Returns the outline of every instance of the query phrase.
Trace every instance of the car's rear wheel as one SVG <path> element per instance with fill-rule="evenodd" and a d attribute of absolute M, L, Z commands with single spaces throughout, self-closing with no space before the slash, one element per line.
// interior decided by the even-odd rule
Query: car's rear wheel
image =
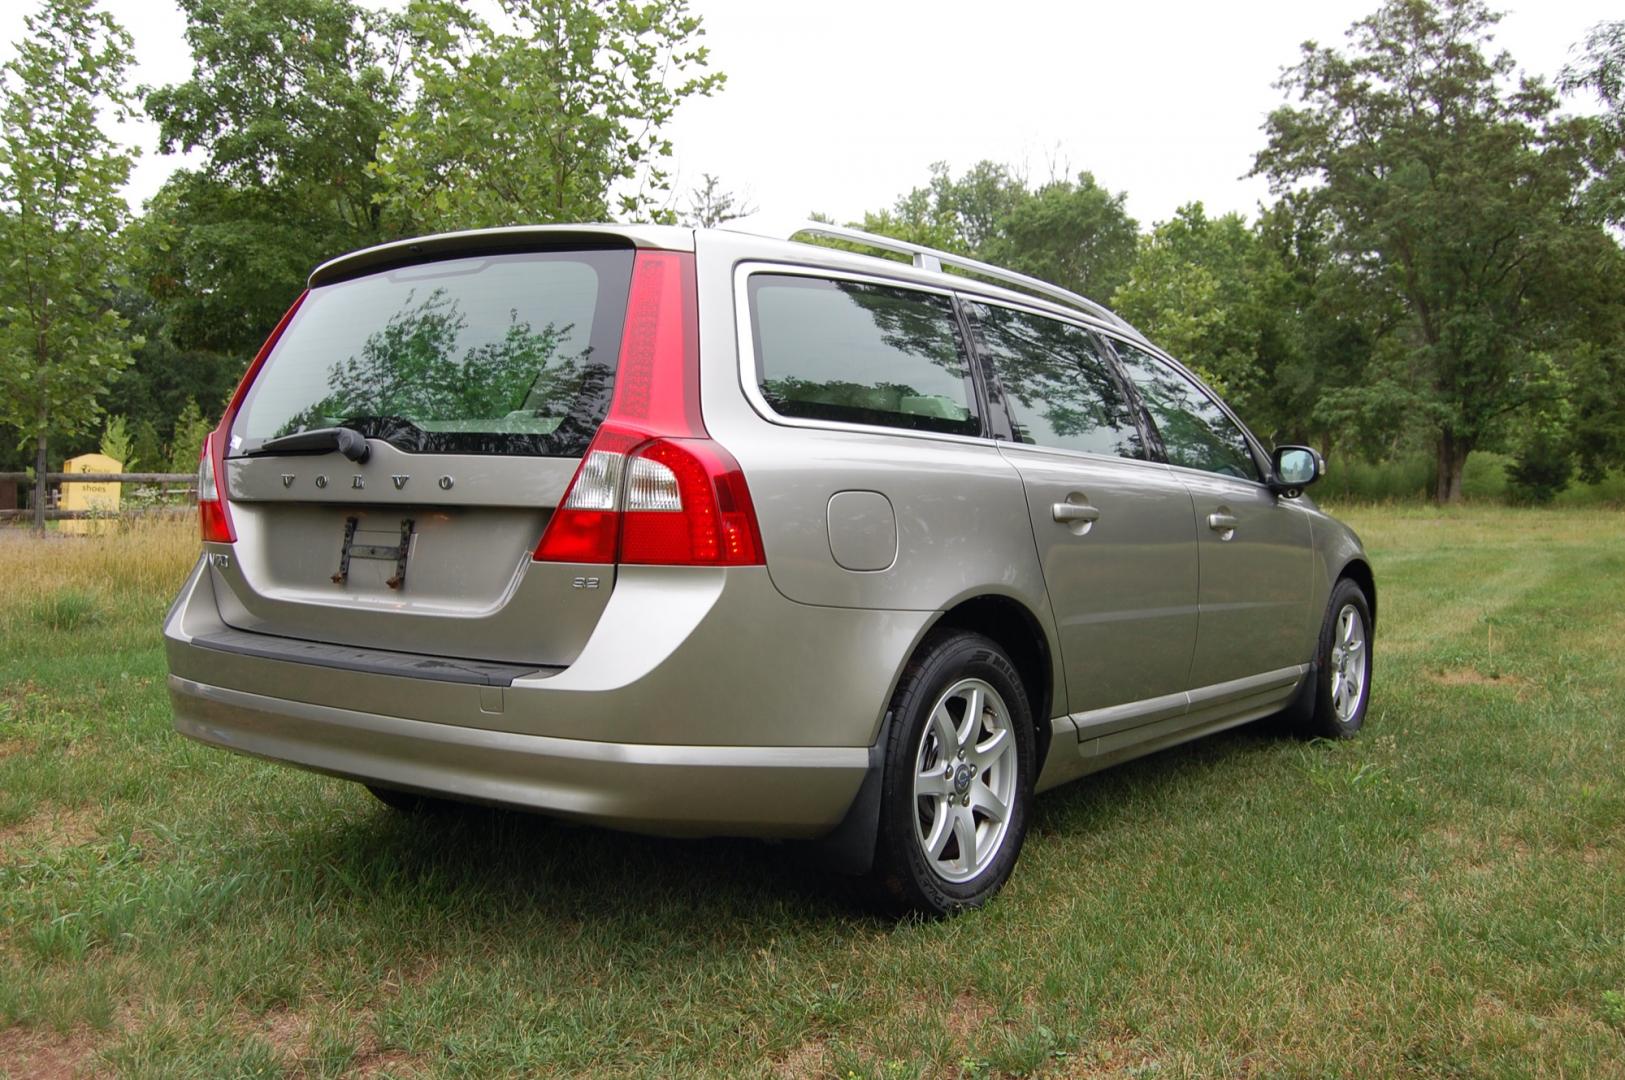
<path fill-rule="evenodd" d="M 998 645 L 982 635 L 959 631 L 930 640 L 906 669 L 892 703 L 893 720 L 883 777 L 880 825 L 873 876 L 887 899 L 906 908 L 936 915 L 984 904 L 1008 880 L 1024 840 L 1032 791 L 1035 743 L 1031 714 L 1018 672 Z"/>
<path fill-rule="evenodd" d="M 1349 738 L 1362 728 L 1370 697 L 1372 668 L 1372 622 L 1368 600 L 1356 582 L 1344 577 L 1333 589 L 1317 645 L 1316 671 L 1312 672 L 1312 697 L 1301 702 L 1296 719 L 1299 730 L 1305 735 L 1329 738 Z"/>

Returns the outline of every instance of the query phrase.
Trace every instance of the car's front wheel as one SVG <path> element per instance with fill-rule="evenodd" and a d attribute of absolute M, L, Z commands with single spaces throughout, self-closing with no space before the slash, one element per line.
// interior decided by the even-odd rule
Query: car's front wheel
<path fill-rule="evenodd" d="M 1305 735 L 1329 738 L 1346 738 L 1355 734 L 1363 725 L 1371 693 L 1373 624 L 1368 600 L 1356 582 L 1344 577 L 1333 589 L 1317 644 L 1316 670 L 1310 673 L 1312 697 L 1301 703 L 1296 719 L 1299 730 Z"/>
<path fill-rule="evenodd" d="M 929 640 L 905 671 L 891 705 L 893 719 L 885 765 L 874 878 L 888 899 L 910 909 L 942 915 L 985 903 L 1008 879 L 1024 841 L 1032 793 L 1035 746 L 1032 716 L 1018 671 L 995 642 L 978 634 L 958 630 Z"/>

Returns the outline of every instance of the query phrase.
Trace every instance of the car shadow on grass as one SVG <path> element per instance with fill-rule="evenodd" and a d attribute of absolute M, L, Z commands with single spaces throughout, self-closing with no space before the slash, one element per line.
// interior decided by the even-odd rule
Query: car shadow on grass
<path fill-rule="evenodd" d="M 881 926 L 892 921 L 858 883 L 826 869 L 814 844 L 737 839 L 678 839 L 631 834 L 488 806 L 455 806 L 443 812 L 403 813 L 364 801 L 346 787 L 329 811 L 220 855 L 251 875 L 274 866 L 280 873 L 279 893 L 318 910 L 334 905 L 359 905 L 383 914 L 397 907 L 402 918 L 454 918 L 466 927 L 566 922 L 588 918 L 629 924 L 689 919 L 697 913 L 748 925 L 792 922 Z M 1248 755 L 1272 752 L 1288 741 L 1262 725 L 1249 725 L 1117 766 L 1037 797 L 1028 845 L 1043 844 L 1047 836 L 1105 827 L 1169 801 L 1164 793 L 1195 782 L 1221 784 Z"/>

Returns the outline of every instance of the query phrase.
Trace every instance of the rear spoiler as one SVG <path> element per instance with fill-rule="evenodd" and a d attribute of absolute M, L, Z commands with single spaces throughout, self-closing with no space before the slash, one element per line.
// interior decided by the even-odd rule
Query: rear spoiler
<path fill-rule="evenodd" d="M 315 288 L 382 270 L 462 256 L 557 248 L 644 248 L 691 252 L 694 248 L 693 229 L 674 226 L 591 224 L 519 226 L 434 234 L 366 248 L 339 256 L 320 265 L 310 275 L 307 286 Z"/>

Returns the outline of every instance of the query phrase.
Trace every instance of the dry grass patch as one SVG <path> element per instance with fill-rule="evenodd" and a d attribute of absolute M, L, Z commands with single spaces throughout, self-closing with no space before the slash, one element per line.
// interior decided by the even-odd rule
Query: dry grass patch
<path fill-rule="evenodd" d="M 23 1080 L 57 1080 L 93 1075 L 101 1071 L 95 1068 L 98 1044 L 104 1037 L 87 1029 L 78 1029 L 66 1035 L 39 1029 L 14 1026 L 0 1029 L 0 1074 Z"/>
<path fill-rule="evenodd" d="M 823 1036 L 816 1036 L 801 1043 L 773 1063 L 772 1074 L 780 1080 L 808 1080 L 808 1078 L 829 1076 L 831 1069 L 827 1042 Z"/>
<path fill-rule="evenodd" d="M 100 831 L 101 813 L 89 808 L 56 808 L 39 812 L 21 822 L 0 828 L 0 863 L 10 861 L 12 857 L 27 851 L 56 850 L 84 845 L 97 838 Z"/>
<path fill-rule="evenodd" d="M 114 533 L 89 536 L 65 536 L 49 533 L 42 539 L 22 529 L 0 528 L 0 560 L 7 568 L 8 581 L 27 584 L 0 591 L 0 615 L 32 606 L 58 592 L 87 589 L 95 592 L 168 595 L 176 591 L 197 558 L 200 547 L 195 520 L 189 517 L 125 520 Z"/>

